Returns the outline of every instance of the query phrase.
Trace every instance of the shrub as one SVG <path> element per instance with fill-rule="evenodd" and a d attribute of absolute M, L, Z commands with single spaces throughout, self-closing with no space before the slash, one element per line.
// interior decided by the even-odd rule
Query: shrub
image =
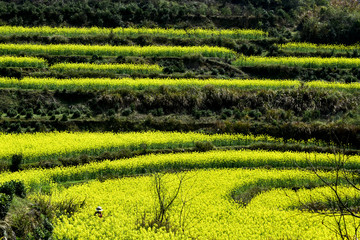
<path fill-rule="evenodd" d="M 32 109 L 28 109 L 30 110 L 26 111 L 26 117 L 25 115 L 26 119 L 29 119 L 33 117 L 33 113 L 34 114 Z"/>
<path fill-rule="evenodd" d="M 52 110 L 48 111 L 47 114 L 48 116 L 52 116 L 55 115 L 54 111 Z M 49 107 L 49 109 L 50 109 L 50 108 Z"/>
<path fill-rule="evenodd" d="M 262 114 L 259 110 L 255 109 L 257 110 L 252 110 L 249 112 L 249 116 L 252 117 L 257 120 L 262 116 Z"/>
<path fill-rule="evenodd" d="M 79 118 L 81 115 L 80 111 L 76 110 L 73 114 L 72 118 L 75 119 L 75 118 Z"/>
<path fill-rule="evenodd" d="M 24 109 L 20 110 L 22 111 L 19 110 L 20 113 L 18 114 L 22 115 L 26 115 L 26 110 Z"/>
<path fill-rule="evenodd" d="M 116 113 L 117 112 L 113 109 L 110 109 L 108 112 L 109 117 L 110 116 L 114 116 Z"/>
<path fill-rule="evenodd" d="M 13 185 L 13 187 L 15 191 L 15 195 L 21 198 L 25 198 L 26 196 L 26 191 L 24 183 L 19 181 L 11 181 Z"/>
<path fill-rule="evenodd" d="M 226 115 L 226 117 L 231 117 L 233 115 L 233 111 L 230 109 L 223 109 L 222 114 Z"/>
<path fill-rule="evenodd" d="M 12 199 L 11 200 L 11 196 L 8 195 L 3 193 L 0 193 L 0 220 L 4 220 L 10 207 Z"/>
<path fill-rule="evenodd" d="M 129 116 L 132 112 L 131 108 L 125 108 L 122 113 L 123 116 Z"/>
<path fill-rule="evenodd" d="M 241 111 L 238 109 L 237 108 L 234 112 L 234 117 L 237 119 L 241 119 L 246 116 L 246 112 L 242 111 Z"/>
<path fill-rule="evenodd" d="M 220 116 L 220 118 L 224 120 L 228 118 L 229 117 L 225 114 L 223 112 Z"/>
<path fill-rule="evenodd" d="M 157 116 L 163 116 L 164 114 L 164 112 L 163 108 L 158 108 L 157 111 Z"/>
<path fill-rule="evenodd" d="M 149 112 L 154 116 L 163 116 L 164 115 L 164 111 L 163 108 L 160 108 L 152 110 Z"/>
<path fill-rule="evenodd" d="M 10 117 L 14 117 L 18 115 L 18 114 L 17 110 L 13 109 L 9 109 L 7 112 L 7 116 Z"/>
<path fill-rule="evenodd" d="M 211 75 L 215 75 L 215 76 L 219 74 L 219 71 L 217 69 L 213 69 L 211 73 Z"/>
<path fill-rule="evenodd" d="M 68 121 L 68 117 L 67 114 L 64 113 L 62 116 L 61 121 Z"/>
<path fill-rule="evenodd" d="M 8 195 L 12 200 L 13 195 L 15 195 L 19 197 L 24 198 L 26 197 L 26 193 L 25 186 L 22 182 L 13 180 L 8 182 L 3 183 L 0 187 L 0 193 L 2 193 Z"/>
<path fill-rule="evenodd" d="M 20 166 L 22 162 L 23 156 L 20 154 L 15 154 L 14 156 L 13 154 L 11 161 L 10 170 L 11 172 L 15 172 L 19 170 L 20 168 Z"/>
<path fill-rule="evenodd" d="M 206 141 L 203 141 L 199 142 L 195 142 L 195 150 L 199 152 L 203 152 L 213 150 L 215 148 L 213 144 L 210 142 Z"/>

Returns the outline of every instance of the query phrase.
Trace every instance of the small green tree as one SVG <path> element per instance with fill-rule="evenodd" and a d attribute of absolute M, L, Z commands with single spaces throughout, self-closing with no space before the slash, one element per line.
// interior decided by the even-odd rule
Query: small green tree
<path fill-rule="evenodd" d="M 15 172 L 19 170 L 20 168 L 21 162 L 22 164 L 23 156 L 20 154 L 14 154 L 12 157 L 11 161 L 10 170 L 11 172 Z"/>

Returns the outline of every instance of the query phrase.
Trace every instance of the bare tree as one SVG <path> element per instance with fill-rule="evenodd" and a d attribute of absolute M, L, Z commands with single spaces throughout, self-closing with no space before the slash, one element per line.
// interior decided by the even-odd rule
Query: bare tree
<path fill-rule="evenodd" d="M 175 232 L 180 230 L 184 232 L 187 227 L 195 221 L 189 220 L 190 216 L 190 209 L 191 201 L 198 195 L 192 196 L 189 192 L 192 187 L 191 187 L 184 191 L 184 183 L 190 180 L 191 176 L 189 176 L 185 173 L 175 173 L 176 179 L 171 181 L 167 180 L 164 173 L 155 173 L 153 179 L 152 188 L 154 195 L 155 200 L 154 209 L 154 213 L 150 219 L 147 218 L 146 213 L 143 214 L 141 221 L 138 221 L 138 224 L 143 227 L 147 226 L 160 228 L 161 227 L 165 227 L 166 230 Z M 178 222 L 173 221 L 172 218 L 174 215 L 178 215 Z M 179 209 L 175 212 L 170 213 L 170 210 L 174 208 L 175 206 Z"/>
<path fill-rule="evenodd" d="M 185 177 L 185 175 L 181 176 L 177 175 L 179 182 L 177 186 L 173 192 L 170 192 L 169 188 L 165 185 L 165 182 L 162 174 L 158 173 L 154 174 L 154 183 L 156 198 L 157 202 L 155 206 L 155 217 L 154 221 L 160 226 L 168 225 L 170 216 L 169 214 L 169 210 L 173 207 L 175 199 L 177 199 Z"/>
<path fill-rule="evenodd" d="M 358 239 L 360 224 L 360 206 L 354 205 L 354 196 L 348 196 L 343 192 L 344 187 L 348 187 L 356 192 L 357 198 L 360 194 L 360 189 L 358 184 L 360 183 L 360 173 L 358 169 L 355 170 L 347 167 L 347 164 L 351 156 L 346 155 L 346 147 L 344 144 L 339 150 L 334 150 L 333 157 L 329 157 L 329 161 L 332 161 L 334 167 L 333 168 L 332 173 L 334 174 L 332 178 L 327 178 L 321 172 L 321 167 L 313 165 L 311 159 L 307 159 L 312 166 L 312 170 L 316 176 L 320 179 L 324 186 L 330 189 L 330 195 L 326 195 L 327 206 L 319 206 L 319 204 L 307 203 L 303 204 L 306 208 L 313 211 L 327 216 L 331 216 L 334 220 L 335 225 L 325 225 L 330 229 L 335 232 L 340 239 Z M 360 205 L 360 198 L 359 203 Z"/>

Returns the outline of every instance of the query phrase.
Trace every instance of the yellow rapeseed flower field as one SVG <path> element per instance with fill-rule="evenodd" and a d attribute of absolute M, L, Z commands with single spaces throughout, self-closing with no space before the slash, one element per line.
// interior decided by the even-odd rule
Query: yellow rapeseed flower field
<path fill-rule="evenodd" d="M 306 87 L 322 89 L 344 90 L 352 92 L 360 90 L 360 83 L 356 82 L 347 84 L 338 82 L 312 81 L 303 83 L 297 80 L 284 80 L 256 79 L 193 79 L 181 78 L 183 79 L 160 78 L 121 78 L 117 79 L 109 78 L 72 78 L 68 79 L 46 78 L 41 78 L 25 77 L 20 80 L 13 78 L 0 78 L 0 87 L 7 88 L 34 89 L 39 89 L 64 90 L 62 89 L 73 90 L 81 89 L 90 90 L 114 90 L 127 88 L 137 90 L 143 90 L 165 86 L 183 89 L 197 87 L 204 87 L 209 86 L 225 88 L 240 89 L 287 89 L 298 88 L 302 86 Z"/>
<path fill-rule="evenodd" d="M 44 68 L 48 66 L 46 60 L 42 59 L 43 58 L 27 57 L 5 56 L 0 56 L 0 67 L 5 67 L 3 68 L 10 67 L 18 67 L 37 68 Z"/>
<path fill-rule="evenodd" d="M 81 71 L 90 72 L 104 72 L 122 74 L 127 74 L 138 73 L 142 74 L 161 73 L 163 69 L 159 65 L 139 64 L 105 64 L 83 63 L 59 63 L 51 66 L 50 69 L 62 72 L 83 72 Z"/>
<path fill-rule="evenodd" d="M 180 38 L 187 38 L 191 37 L 198 38 L 207 38 L 223 36 L 223 37 L 241 39 L 263 39 L 267 37 L 268 33 L 261 30 L 249 29 L 228 29 L 214 30 L 197 28 L 199 29 L 175 29 L 153 28 L 102 28 L 96 27 L 86 28 L 64 27 L 51 27 L 47 26 L 35 27 L 9 26 L 0 26 L 0 34 L 4 36 L 11 36 L 15 35 L 24 36 L 56 36 L 75 37 L 111 35 L 117 36 L 129 36 L 134 37 L 142 35 L 149 35 L 173 38 L 177 37 Z"/>
<path fill-rule="evenodd" d="M 352 45 L 348 46 L 344 45 L 319 44 L 310 43 L 302 42 L 288 42 L 290 43 L 276 45 L 280 48 L 280 49 L 285 51 L 292 52 L 314 53 L 317 52 L 325 52 L 332 53 L 330 52 L 339 53 L 344 53 L 351 52 L 355 50 L 360 51 L 360 45 Z"/>
<path fill-rule="evenodd" d="M 220 134 L 210 135 L 192 132 L 187 133 L 175 132 L 134 132 L 126 133 L 96 132 L 62 132 L 11 134 L 0 133 L 0 159 L 5 160 L 9 160 L 13 154 L 22 154 L 26 162 L 63 156 L 63 157 L 84 154 L 97 155 L 106 151 L 116 151 L 122 149 L 140 149 L 144 146 L 149 149 L 183 148 L 195 146 L 195 142 L 202 141 L 207 141 L 211 142 L 216 146 L 223 146 L 246 145 L 255 142 L 282 142 L 282 139 L 276 139 L 272 137 L 263 135 L 258 136 L 238 134 Z"/>
<path fill-rule="evenodd" d="M 0 44 L 0 54 L 17 54 L 21 53 L 30 54 L 65 55 L 81 55 L 90 56 L 94 55 L 103 56 L 136 56 L 153 57 L 157 56 L 168 57 L 179 57 L 196 54 L 206 57 L 234 58 L 237 53 L 232 50 L 223 47 L 201 46 L 142 46 L 122 46 L 100 45 L 87 45 L 65 44 L 47 45 L 25 44 Z"/>
<path fill-rule="evenodd" d="M 131 158 L 111 161 L 95 162 L 86 165 L 67 167 L 59 167 L 51 169 L 36 169 L 20 171 L 12 173 L 7 172 L 0 174 L 0 183 L 12 180 L 19 180 L 23 181 L 28 189 L 31 189 L 54 182 L 81 181 L 86 181 L 109 175 L 118 177 L 169 170 L 184 169 L 191 169 L 232 168 L 241 168 L 246 167 L 255 168 L 269 166 L 276 168 L 305 168 L 313 165 L 326 168 L 334 167 L 336 163 L 332 160 L 336 157 L 332 154 L 299 152 L 292 152 L 288 151 L 284 152 L 259 150 L 228 150 L 226 151 L 218 150 L 206 152 L 180 153 L 172 154 L 152 154 Z M 343 168 L 350 169 L 358 169 L 360 166 L 360 156 L 351 156 Z"/>
<path fill-rule="evenodd" d="M 179 88 L 198 87 L 212 86 L 217 87 L 223 87 L 245 89 L 267 89 L 290 88 L 296 88 L 301 86 L 301 82 L 292 80 L 277 80 L 255 79 L 207 79 L 203 80 L 199 79 L 190 79 L 184 78 L 180 79 L 162 78 L 122 78 L 118 79 L 104 78 L 73 78 L 67 79 L 45 78 L 39 78 L 25 77 L 20 80 L 13 78 L 0 78 L 0 86 L 5 88 L 8 87 L 13 87 L 27 89 L 40 89 L 44 88 L 56 90 L 57 89 L 101 89 L 112 90 L 124 88 L 128 88 L 140 90 L 152 88 L 157 88 L 161 86 L 166 86 Z M 340 89 L 343 85 L 334 85 Z M 352 84 L 353 88 L 356 88 L 357 84 Z"/>
<path fill-rule="evenodd" d="M 155 214 L 154 210 L 157 205 L 152 176 L 132 177 L 109 180 L 104 182 L 96 180 L 66 188 L 53 186 L 53 192 L 48 196 L 42 196 L 54 203 L 68 200 L 77 201 L 85 200 L 86 205 L 72 216 L 62 216 L 54 221 L 54 236 L 59 239 L 185 239 L 260 239 L 269 238 L 284 239 L 288 238 L 307 239 L 335 239 L 336 235 L 327 227 L 334 223 L 332 218 L 309 212 L 297 210 L 297 206 L 310 201 L 323 201 L 329 190 L 325 188 L 318 188 L 312 190 L 302 189 L 296 192 L 282 187 L 301 186 L 311 183 L 321 182 L 313 173 L 299 170 L 231 169 L 208 169 L 175 174 L 167 174 L 162 177 L 168 193 L 173 191 L 178 185 L 179 177 L 183 176 L 185 180 L 181 186 L 181 192 L 169 211 L 170 221 L 173 231 L 169 232 L 162 228 L 141 227 L 138 223 L 144 219 L 150 221 Z M 254 196 L 246 207 L 235 202 L 230 196 L 238 189 L 251 185 L 268 186 L 268 190 Z M 102 219 L 93 215 L 97 206 L 101 206 L 104 210 Z M 354 194 L 347 191 L 347 197 Z"/>
<path fill-rule="evenodd" d="M 360 58 L 349 58 L 339 57 L 341 58 L 335 57 L 330 58 L 312 57 L 273 57 L 251 56 L 242 56 L 232 63 L 235 65 L 240 67 L 253 66 L 285 66 L 294 67 L 315 68 L 330 67 L 335 68 L 333 67 L 340 68 L 356 68 L 360 67 Z"/>

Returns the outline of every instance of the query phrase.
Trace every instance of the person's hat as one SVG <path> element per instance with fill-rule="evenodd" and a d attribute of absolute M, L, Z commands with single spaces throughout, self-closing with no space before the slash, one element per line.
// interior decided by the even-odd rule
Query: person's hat
<path fill-rule="evenodd" d="M 100 211 L 99 212 L 103 211 L 103 210 L 99 205 L 96 209 L 96 211 Z"/>

